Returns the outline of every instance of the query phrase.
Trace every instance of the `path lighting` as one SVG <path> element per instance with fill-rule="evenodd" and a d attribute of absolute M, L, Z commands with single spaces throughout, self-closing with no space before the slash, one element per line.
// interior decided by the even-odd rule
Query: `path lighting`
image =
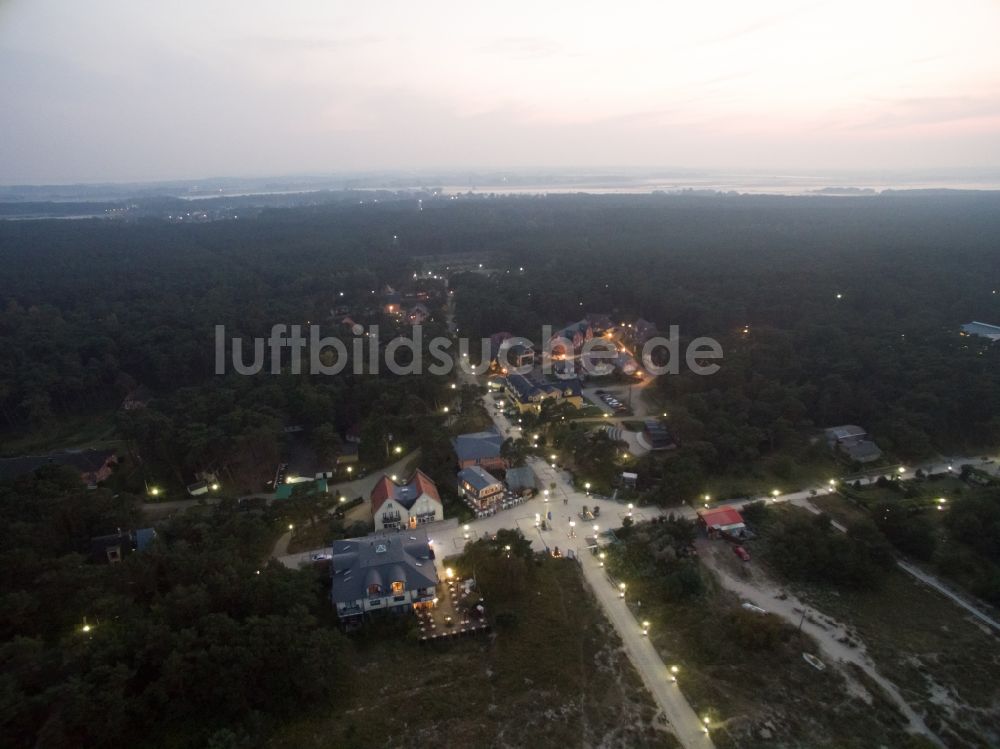
<path fill-rule="evenodd" d="M 449 414 L 449 408 L 448 406 L 444 406 L 443 409 L 443 413 L 447 414 L 448 412 Z"/>
<path fill-rule="evenodd" d="M 598 556 L 600 560 L 599 565 L 600 567 L 604 567 L 604 559 L 606 558 L 606 554 L 604 552 L 600 552 Z"/>
<path fill-rule="evenodd" d="M 398 454 L 402 453 L 403 449 L 402 446 L 397 445 L 394 449 L 394 453 Z"/>
<path fill-rule="evenodd" d="M 457 389 L 457 384 L 455 383 L 451 383 L 450 388 L 453 390 Z"/>
<path fill-rule="evenodd" d="M 679 672 L 679 667 L 676 665 L 671 665 L 670 670 L 671 675 L 670 677 L 671 681 L 677 683 L 677 675 Z"/>
<path fill-rule="evenodd" d="M 552 454 L 551 453 L 550 458 L 554 462 L 557 458 L 556 454 Z"/>
<path fill-rule="evenodd" d="M 644 636 L 648 636 L 648 632 L 650 627 L 650 623 L 648 620 L 644 620 L 642 624 L 643 630 L 643 634 Z"/>
<path fill-rule="evenodd" d="M 353 471 L 353 466 L 347 466 L 346 470 L 348 474 L 351 474 Z"/>
<path fill-rule="evenodd" d="M 904 474 L 906 470 L 904 466 L 899 466 L 897 470 L 900 475 Z"/>
<path fill-rule="evenodd" d="M 340 496 L 339 498 L 339 502 L 342 503 L 346 502 L 346 497 L 344 496 Z"/>
<path fill-rule="evenodd" d="M 149 493 L 153 496 L 158 496 L 160 491 L 158 487 L 152 487 L 149 491 Z"/>
<path fill-rule="evenodd" d="M 703 495 L 703 499 L 705 502 L 709 502 L 711 500 L 711 496 L 707 493 Z"/>
<path fill-rule="evenodd" d="M 288 529 L 290 531 L 292 531 L 294 528 L 294 524 L 290 523 L 289 522 Z"/>
<path fill-rule="evenodd" d="M 585 489 L 587 492 L 589 494 L 591 486 L 590 482 L 586 482 L 585 485 Z"/>
<path fill-rule="evenodd" d="M 620 584 L 619 582 L 619 597 L 621 598 L 625 598 L 626 584 L 625 582 L 621 582 Z"/>
<path fill-rule="evenodd" d="M 220 486 L 217 482 L 213 482 L 211 485 L 211 490 L 214 491 L 218 491 L 220 487 Z"/>

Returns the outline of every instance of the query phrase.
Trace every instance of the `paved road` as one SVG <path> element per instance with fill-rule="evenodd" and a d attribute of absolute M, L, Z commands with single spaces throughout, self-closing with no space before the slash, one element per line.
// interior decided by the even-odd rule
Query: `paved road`
<path fill-rule="evenodd" d="M 581 565 L 584 576 L 606 616 L 621 636 L 625 650 L 648 690 L 664 713 L 674 734 L 684 747 L 709 747 L 713 745 L 709 734 L 681 692 L 678 681 L 669 675 L 668 668 L 663 662 L 649 638 L 643 635 L 640 623 L 636 621 L 631 612 L 593 556 L 585 553 L 581 558 Z"/>

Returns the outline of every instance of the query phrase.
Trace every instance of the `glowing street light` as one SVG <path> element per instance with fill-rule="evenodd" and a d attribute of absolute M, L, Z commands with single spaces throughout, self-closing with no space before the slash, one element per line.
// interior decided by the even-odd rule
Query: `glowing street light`
<path fill-rule="evenodd" d="M 353 466 L 347 466 L 346 470 L 348 474 L 351 474 L 353 471 Z"/>
<path fill-rule="evenodd" d="M 454 577 L 454 571 L 451 567 L 447 567 L 445 571 L 446 577 L 450 579 Z"/>
<path fill-rule="evenodd" d="M 397 445 L 396 447 L 395 445 L 394 451 L 396 454 L 400 454 L 403 450 L 402 446 Z"/>
<path fill-rule="evenodd" d="M 643 634 L 644 636 L 648 636 L 648 632 L 650 627 L 650 623 L 648 620 L 644 620 L 642 624 L 643 630 Z"/>
<path fill-rule="evenodd" d="M 449 408 L 448 406 L 444 406 L 443 408 L 443 412 L 446 414 L 449 413 Z"/>
<path fill-rule="evenodd" d="M 620 584 L 619 582 L 619 592 L 620 590 L 619 597 L 621 598 L 625 598 L 626 584 L 625 582 L 621 582 Z"/>
<path fill-rule="evenodd" d="M 600 567 L 604 567 L 604 561 L 606 557 L 606 556 L 605 552 L 600 552 L 598 556 L 600 560 L 599 565 Z"/>
<path fill-rule="evenodd" d="M 294 524 L 290 523 L 289 522 L 288 529 L 290 531 L 292 531 L 294 528 Z"/>
<path fill-rule="evenodd" d="M 903 466 L 899 466 L 897 470 L 900 475 L 904 474 L 906 470 L 907 469 Z"/>
<path fill-rule="evenodd" d="M 158 487 L 154 487 L 150 488 L 149 492 L 152 496 L 156 496 L 158 495 L 160 491 Z"/>
<path fill-rule="evenodd" d="M 585 489 L 588 495 L 589 495 L 591 487 L 591 486 L 590 482 L 586 482 L 585 485 Z"/>
<path fill-rule="evenodd" d="M 594 524 L 593 526 L 593 530 L 595 534 L 598 534 L 599 530 L 599 526 L 598 524 Z"/>

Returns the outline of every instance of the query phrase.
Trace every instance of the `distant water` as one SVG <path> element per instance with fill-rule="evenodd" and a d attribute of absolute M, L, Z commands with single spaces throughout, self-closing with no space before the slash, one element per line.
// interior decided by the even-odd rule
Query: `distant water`
<path fill-rule="evenodd" d="M 606 178 L 586 177 L 574 181 L 554 180 L 540 180 L 534 183 L 505 181 L 475 182 L 445 185 L 442 189 L 447 195 L 467 192 L 513 194 L 568 194 L 577 193 L 608 194 L 647 194 L 657 192 L 674 193 L 690 191 L 772 195 L 850 195 L 855 196 L 874 195 L 887 190 L 1000 190 L 1000 175 L 969 177 L 930 176 L 922 178 L 904 178 L 831 175 L 746 175 L 734 174 L 673 177 Z"/>

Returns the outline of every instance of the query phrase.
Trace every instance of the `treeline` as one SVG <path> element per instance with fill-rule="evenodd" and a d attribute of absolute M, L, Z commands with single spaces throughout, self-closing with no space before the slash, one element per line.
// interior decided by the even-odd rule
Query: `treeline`
<path fill-rule="evenodd" d="M 255 746 L 280 719 L 332 699 L 343 680 L 347 642 L 336 629 L 315 576 L 273 564 L 262 566 L 258 561 L 277 535 L 275 517 L 239 511 L 230 503 L 183 515 L 159 527 L 154 545 L 111 566 L 87 561 L 90 537 L 136 526 L 136 499 L 99 490 L 86 492 L 75 475 L 58 469 L 45 469 L 36 476 L 0 490 L 0 704 L 0 729 L 5 747 Z"/>

